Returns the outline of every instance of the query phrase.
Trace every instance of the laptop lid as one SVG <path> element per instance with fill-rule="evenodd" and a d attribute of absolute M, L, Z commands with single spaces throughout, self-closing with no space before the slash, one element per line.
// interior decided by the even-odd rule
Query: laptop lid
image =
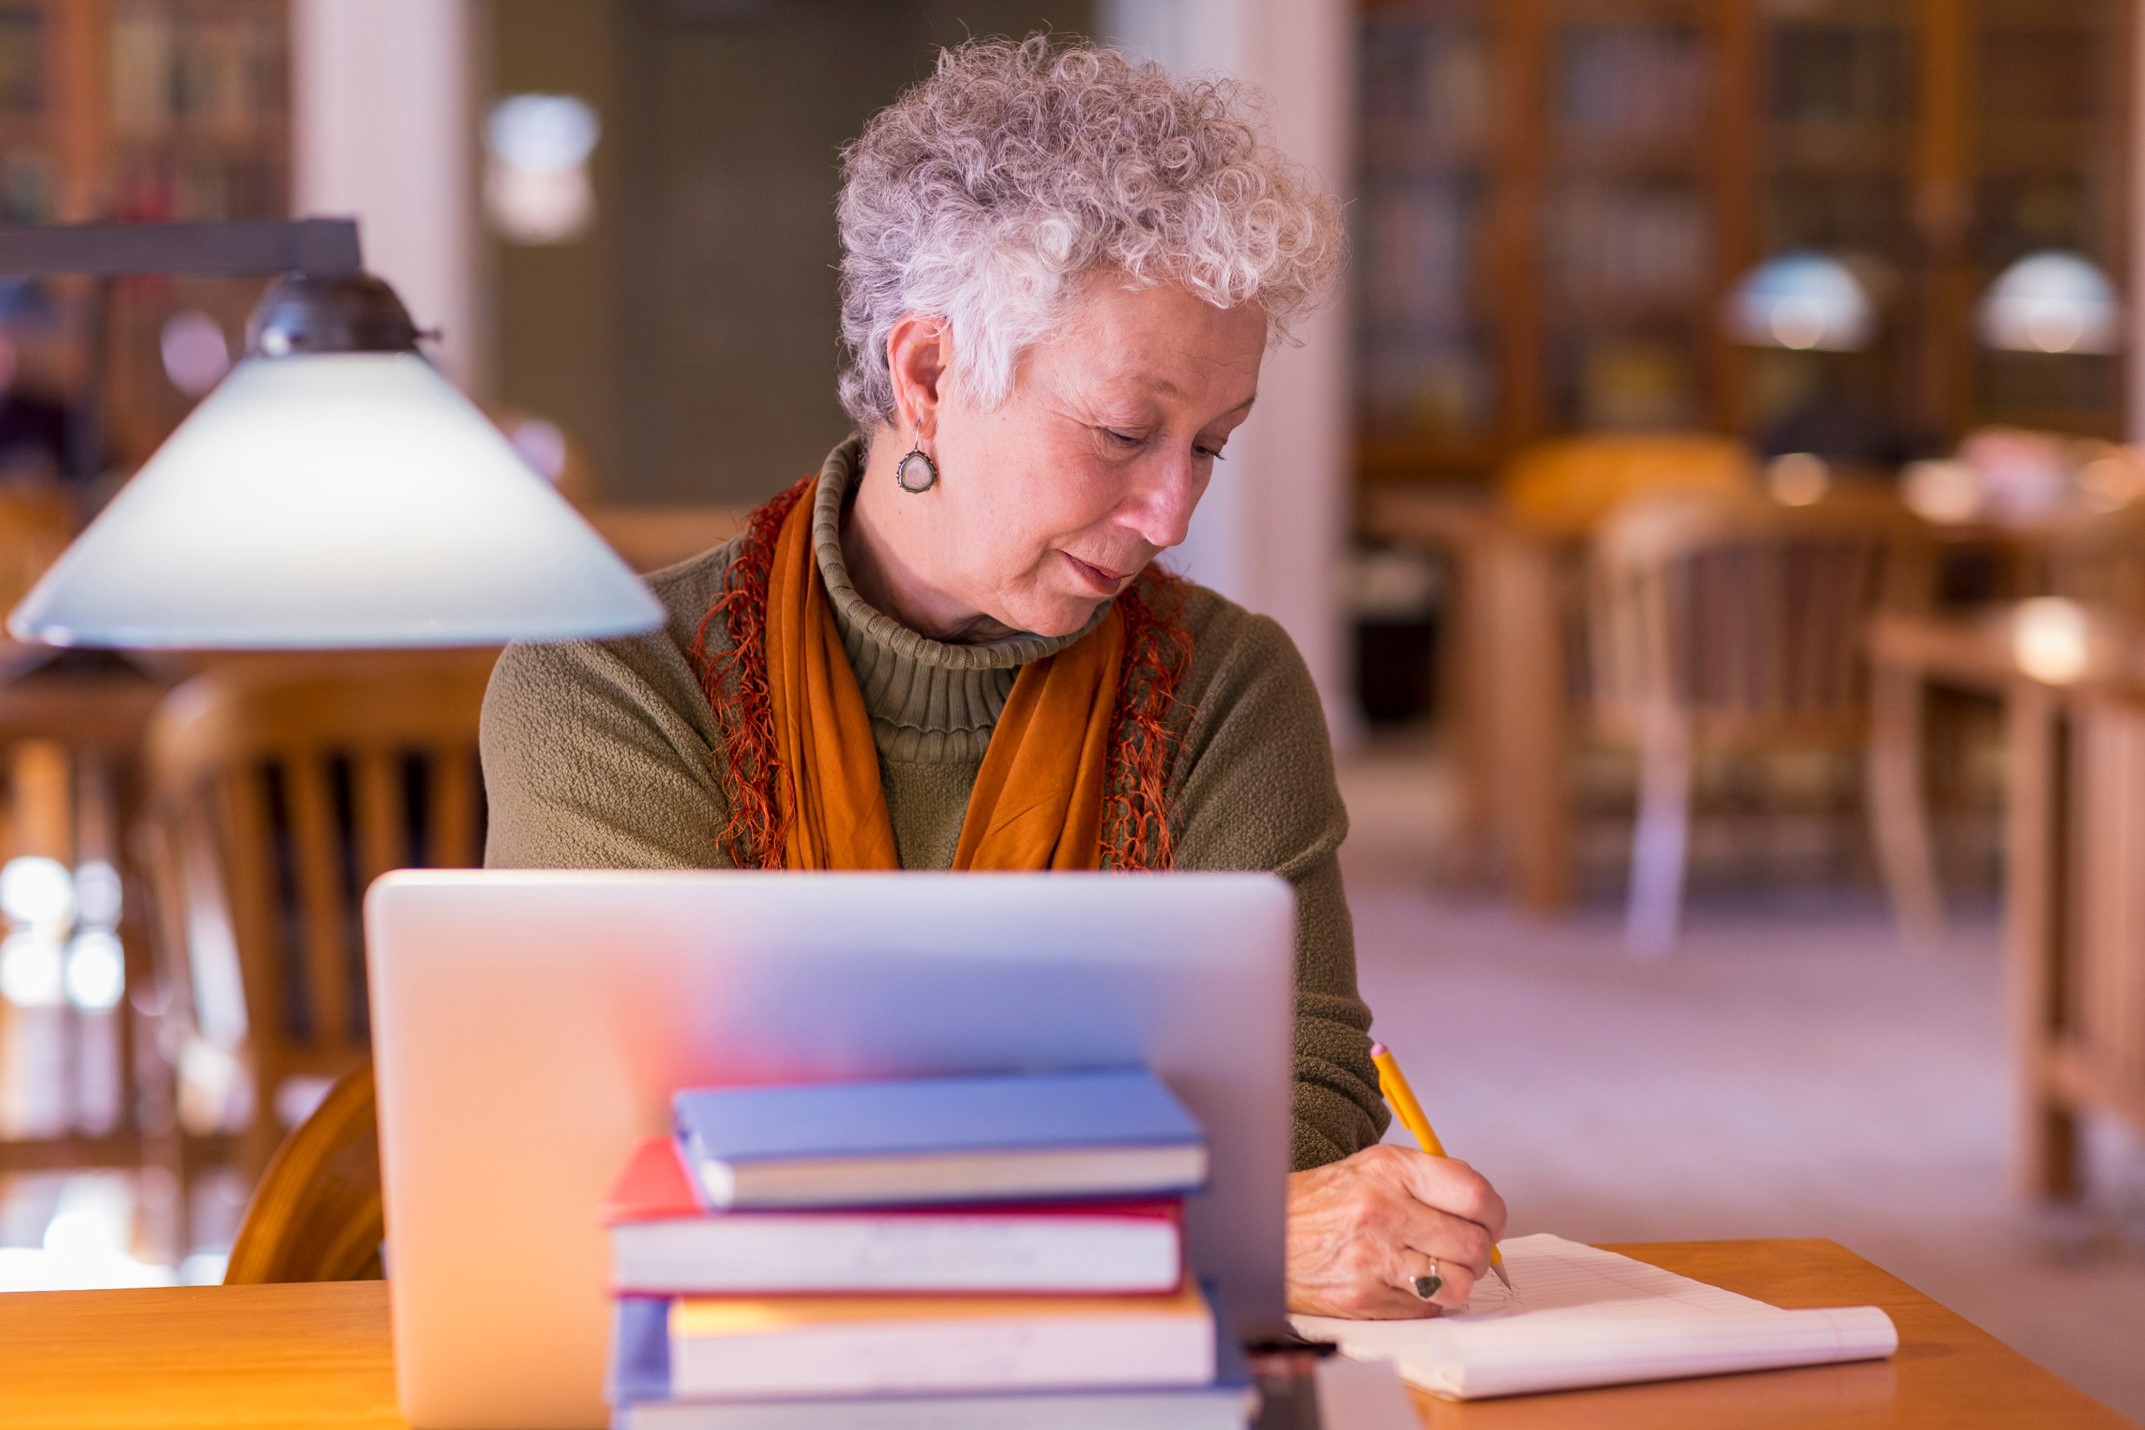
<path fill-rule="evenodd" d="M 1080 875 L 411 871 L 385 875 L 367 895 L 366 920 L 397 1376 L 402 1409 L 418 1427 L 602 1426 L 609 1251 L 594 1211 L 638 1138 L 667 1131 L 669 1094 L 681 1086 L 1149 1064 L 1201 1120 L 1212 1147 L 1212 1187 L 1189 1206 L 1190 1255 L 1239 1325 L 1277 1323 L 1282 1310 L 1283 1215 L 1289 1140 L 1294 897 L 1284 880 L 1265 874 Z"/>

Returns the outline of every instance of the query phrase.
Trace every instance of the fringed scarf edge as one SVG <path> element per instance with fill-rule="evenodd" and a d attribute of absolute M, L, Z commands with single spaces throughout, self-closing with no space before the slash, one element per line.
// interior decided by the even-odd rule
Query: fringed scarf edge
<path fill-rule="evenodd" d="M 721 592 L 700 621 L 690 655 L 725 740 L 716 753 L 716 773 L 728 799 L 728 815 L 717 841 L 735 869 L 782 869 L 787 839 L 787 804 L 780 796 L 778 782 L 785 777 L 778 755 L 766 649 L 766 615 L 775 548 L 784 521 L 814 480 L 807 476 L 753 512 L 723 578 Z M 723 624 L 729 645 L 710 658 L 707 651 L 707 635 L 717 620 Z"/>

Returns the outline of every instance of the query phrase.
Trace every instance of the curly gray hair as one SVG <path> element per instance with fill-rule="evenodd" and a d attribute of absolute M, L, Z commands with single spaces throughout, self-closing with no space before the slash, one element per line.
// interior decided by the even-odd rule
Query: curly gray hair
<path fill-rule="evenodd" d="M 1218 307 L 1258 303 L 1270 317 L 1272 341 L 1286 338 L 1292 320 L 1323 304 L 1335 286 L 1345 245 L 1338 202 L 1277 150 L 1243 87 L 1222 78 L 1177 79 L 1153 62 L 1136 65 L 1114 50 L 1085 43 L 1062 47 L 1038 34 L 1023 41 L 973 40 L 941 52 L 934 73 L 876 115 L 843 153 L 844 181 L 837 208 L 842 247 L 842 336 L 848 355 L 839 385 L 842 404 L 865 433 L 896 416 L 887 347 L 893 325 L 907 312 L 932 312 L 951 324 L 956 378 L 968 398 L 988 410 L 1009 395 L 1019 354 L 1054 328 L 1077 282 L 1112 269 L 1135 287 L 1174 283 Z"/>

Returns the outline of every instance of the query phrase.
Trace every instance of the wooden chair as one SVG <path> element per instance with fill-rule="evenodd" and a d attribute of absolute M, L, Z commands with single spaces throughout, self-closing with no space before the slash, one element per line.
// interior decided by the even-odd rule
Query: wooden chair
<path fill-rule="evenodd" d="M 231 1252 L 224 1280 L 226 1285 L 381 1279 L 384 1233 L 374 1080 L 369 1060 L 340 1078 L 319 1106 L 278 1148 L 253 1192 Z"/>
<path fill-rule="evenodd" d="M 2117 510 L 2065 522 L 2050 531 L 2040 557 L 2044 567 L 2039 585 L 2042 593 L 2065 597 L 2130 622 L 2145 623 L 2145 503 L 2132 503 Z"/>
<path fill-rule="evenodd" d="M 1643 495 L 1673 493 L 1743 494 L 1756 490 L 1757 468 L 1751 449 L 1736 440 L 1707 433 L 1593 433 L 1545 441 L 1522 450 L 1499 473 L 1500 500 L 1513 517 L 1534 530 L 1568 536 L 1585 536 L 1622 503 Z"/>
<path fill-rule="evenodd" d="M 138 754 L 144 731 L 172 679 L 115 655 L 77 651 L 39 657 L 17 650 L 0 680 L 0 862 L 24 855 L 51 857 L 77 872 L 101 863 L 121 874 L 123 895 L 115 931 L 121 940 L 123 980 L 116 1006 L 93 1010 L 66 998 L 56 1007 L 29 1009 L 0 1003 L 0 1045 L 16 1044 L 10 1072 L 0 1076 L 0 1096 L 9 1106 L 0 1135 L 0 1176 L 19 1170 L 142 1166 L 144 1139 L 169 1122 L 170 1101 L 158 1058 L 137 1055 L 137 1044 L 155 1031 L 143 888 L 123 849 L 123 833 L 138 805 L 141 784 Z M 110 1049 L 103 1075 L 82 1055 L 98 1046 Z M 70 1054 L 54 1061 L 41 1050 L 61 1048 Z M 72 923 L 77 936 L 88 923 L 85 915 Z"/>
<path fill-rule="evenodd" d="M 1587 593 L 1593 714 L 1602 733 L 1639 750 L 1640 786 L 1626 924 L 1627 942 L 1636 954 L 1659 955 L 1674 943 L 1683 894 L 1695 755 L 1701 747 L 1752 750 L 1817 747 L 1845 751 L 1865 748 L 1868 705 L 1862 638 L 1869 615 L 1880 606 L 1918 606 L 1928 601 L 1934 556 L 1923 525 L 1887 496 L 1848 490 L 1810 506 L 1788 507 L 1757 496 L 1671 496 L 1634 501 L 1606 521 L 1593 545 Z"/>
<path fill-rule="evenodd" d="M 157 947 L 167 1003 L 165 1050 L 180 1072 L 180 1113 L 188 1134 L 238 1127 L 241 1170 L 258 1176 L 287 1127 L 302 1120 L 314 1092 L 366 1062 L 370 1048 L 360 916 L 363 893 L 374 877 L 399 866 L 466 867 L 481 863 L 484 815 L 477 747 L 479 711 L 495 652 L 454 651 L 231 659 L 173 691 L 152 722 L 147 741 L 149 792 L 138 844 L 156 894 Z M 183 1135 L 177 1160 L 182 1202 L 189 1172 Z"/>

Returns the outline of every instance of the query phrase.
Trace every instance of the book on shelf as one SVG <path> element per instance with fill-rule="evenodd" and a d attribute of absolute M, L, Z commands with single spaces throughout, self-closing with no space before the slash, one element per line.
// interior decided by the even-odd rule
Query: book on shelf
<path fill-rule="evenodd" d="M 1183 1277 L 1182 1210 L 1177 1199 L 776 1211 L 709 1211 L 703 1207 L 673 1140 L 651 1137 L 638 1146 L 600 1213 L 611 1242 L 614 1291 L 632 1294 L 761 1294 L 849 1292 L 1162 1295 L 1177 1289 Z"/>
<path fill-rule="evenodd" d="M 1065 1073 L 950 1077 L 681 1091 L 672 1103 L 678 1139 L 706 1206 L 719 1209 L 769 1209 L 1173 1195 L 1198 1189 L 1207 1177 L 1207 1150 L 1197 1121 L 1153 1073 L 1138 1068 Z"/>
<path fill-rule="evenodd" d="M 284 54 L 280 26 L 273 8 L 259 5 L 199 14 L 166 6 L 129 3 L 114 11 L 111 23 L 111 102 L 114 125 L 123 137 L 154 136 L 183 123 L 191 133 L 244 138 L 278 122 L 282 111 Z"/>
<path fill-rule="evenodd" d="M 49 53 L 45 17 L 35 9 L 10 8 L 0 11 L 0 111 L 13 116 L 38 116 L 44 112 L 48 102 L 45 76 Z"/>
<path fill-rule="evenodd" d="M 1562 35 L 1558 81 L 1559 107 L 1564 122 L 1582 138 L 1622 143 L 1679 139 L 1703 128 L 1712 75 L 1709 52 L 1701 32 L 1683 24 L 1577 24 Z"/>
<path fill-rule="evenodd" d="M 1219 1337 L 1213 1344 L 1214 1373 L 1204 1384 L 1171 1386 L 1099 1386 L 1083 1389 L 1049 1388 L 1017 1392 L 982 1389 L 912 1393 L 897 1397 L 844 1395 L 816 1388 L 808 1399 L 698 1398 L 680 1390 L 672 1379 L 671 1301 L 625 1297 L 616 1304 L 609 1390 L 616 1430 L 1095 1430 L 1243 1430 L 1256 1400 L 1245 1364 L 1231 1337 Z"/>
<path fill-rule="evenodd" d="M 1365 16 L 1362 47 L 1364 149 L 1372 165 L 1406 167 L 1426 149 L 1448 154 L 1479 154 L 1489 137 L 1494 91 L 1491 57 L 1486 35 L 1479 24 L 1413 15 L 1375 12 Z"/>

